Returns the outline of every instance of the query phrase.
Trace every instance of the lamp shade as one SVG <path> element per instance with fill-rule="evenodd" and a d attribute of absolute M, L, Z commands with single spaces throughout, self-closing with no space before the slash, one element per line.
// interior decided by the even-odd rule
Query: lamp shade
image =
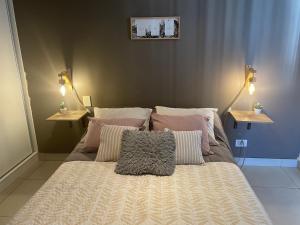
<path fill-rule="evenodd" d="M 252 81 L 251 83 L 250 81 L 248 90 L 250 95 L 253 95 L 255 91 L 255 85 Z"/>
<path fill-rule="evenodd" d="M 59 78 L 60 89 L 59 89 L 62 96 L 65 96 L 66 95 L 66 91 L 67 91 L 66 85 L 68 85 L 72 87 L 72 83 L 70 79 L 71 77 L 71 71 L 70 69 L 65 71 L 64 71 L 58 74 Z"/>
<path fill-rule="evenodd" d="M 252 95 L 253 95 L 256 89 L 255 87 L 256 77 L 256 71 L 252 66 L 248 65 L 246 65 L 245 73 L 246 77 L 245 84 L 247 86 L 249 94 Z"/>
<path fill-rule="evenodd" d="M 61 84 L 60 91 L 61 95 L 64 96 L 65 96 L 66 92 L 66 88 L 64 84 L 62 86 Z"/>

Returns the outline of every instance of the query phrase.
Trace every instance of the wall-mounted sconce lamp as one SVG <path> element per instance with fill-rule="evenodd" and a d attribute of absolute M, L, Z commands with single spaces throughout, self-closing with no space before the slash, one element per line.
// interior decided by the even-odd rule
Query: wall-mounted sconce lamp
<path fill-rule="evenodd" d="M 231 110 L 232 105 L 234 105 L 237 101 L 241 95 L 245 88 L 247 88 L 250 95 L 253 95 L 255 91 L 256 74 L 256 70 L 250 65 L 245 65 L 245 82 L 243 86 L 241 88 L 237 94 L 233 99 L 228 106 L 224 111 L 224 113 L 226 113 Z"/>
<path fill-rule="evenodd" d="M 78 102 L 81 107 L 86 109 L 89 113 L 90 111 L 91 110 L 85 108 L 87 107 L 91 107 L 91 100 L 90 96 L 84 96 L 86 97 L 90 97 L 88 98 L 89 102 L 87 103 L 86 104 L 88 105 L 84 105 L 78 94 L 78 93 L 75 87 L 73 86 L 72 71 L 71 69 L 67 69 L 66 71 L 63 71 L 58 74 L 59 79 L 59 83 L 60 87 L 59 90 L 62 96 L 65 96 L 68 88 L 69 89 L 70 89 L 74 95 Z M 86 101 L 87 102 L 87 99 L 85 99 Z"/>
<path fill-rule="evenodd" d="M 72 76 L 71 69 L 69 69 L 67 70 L 62 72 L 58 74 L 60 87 L 60 92 L 62 96 L 65 96 L 67 90 L 66 86 L 72 87 L 70 88 L 73 89 L 72 80 Z"/>
<path fill-rule="evenodd" d="M 256 70 L 250 65 L 245 65 L 245 86 L 247 86 L 249 94 L 252 95 L 254 94 L 255 90 L 256 74 Z"/>

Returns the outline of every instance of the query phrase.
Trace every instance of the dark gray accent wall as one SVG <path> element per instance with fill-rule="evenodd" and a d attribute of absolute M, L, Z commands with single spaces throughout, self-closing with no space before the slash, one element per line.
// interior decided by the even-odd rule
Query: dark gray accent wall
<path fill-rule="evenodd" d="M 232 109 L 249 109 L 256 100 L 265 105 L 266 111 L 275 122 L 273 125 L 254 125 L 249 132 L 243 125 L 236 130 L 232 129 L 232 120 L 227 117 L 225 127 L 231 141 L 238 137 L 249 139 L 248 157 L 295 158 L 300 150 L 299 89 L 299 58 L 300 4 L 299 0 L 166 0 L 162 1 L 152 0 L 69 1 L 65 0 L 38 1 L 30 0 L 14 0 L 15 11 L 25 70 L 27 74 L 29 90 L 32 101 L 32 107 L 40 152 L 69 152 L 79 139 L 84 130 L 78 122 L 71 127 L 66 123 L 44 121 L 47 117 L 56 111 L 62 98 L 58 91 L 57 74 L 68 67 L 73 69 L 74 83 L 80 96 L 91 95 L 94 105 L 102 107 L 143 106 L 152 107 L 156 105 L 163 105 L 177 107 L 218 107 L 222 112 L 228 105 L 244 83 L 244 64 L 253 64 L 257 71 L 257 91 L 255 97 L 250 97 L 245 91 Z M 130 41 L 129 36 L 129 16 L 174 16 L 181 16 L 181 39 L 177 41 L 171 40 L 157 41 Z M 76 105 L 73 97 L 69 93 L 64 100 L 70 108 Z"/>

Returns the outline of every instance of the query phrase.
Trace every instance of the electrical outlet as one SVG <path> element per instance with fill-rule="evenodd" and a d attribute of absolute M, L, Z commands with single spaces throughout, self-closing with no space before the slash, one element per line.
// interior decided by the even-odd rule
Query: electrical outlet
<path fill-rule="evenodd" d="M 247 146 L 247 140 L 245 139 L 236 139 L 235 142 L 235 147 L 237 147 L 246 148 Z"/>
<path fill-rule="evenodd" d="M 91 107 L 92 106 L 91 97 L 92 96 L 83 96 L 83 105 L 86 107 Z"/>

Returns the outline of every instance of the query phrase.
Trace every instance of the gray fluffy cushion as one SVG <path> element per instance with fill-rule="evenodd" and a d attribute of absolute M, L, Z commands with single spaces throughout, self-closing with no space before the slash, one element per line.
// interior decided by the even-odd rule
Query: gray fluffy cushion
<path fill-rule="evenodd" d="M 116 173 L 124 175 L 136 175 L 151 174 L 161 176 L 165 176 L 172 175 L 175 169 L 176 162 L 175 153 L 175 149 L 176 147 L 174 135 L 170 132 L 159 132 L 139 131 L 127 130 L 123 132 L 121 147 L 120 156 L 115 169 Z"/>

